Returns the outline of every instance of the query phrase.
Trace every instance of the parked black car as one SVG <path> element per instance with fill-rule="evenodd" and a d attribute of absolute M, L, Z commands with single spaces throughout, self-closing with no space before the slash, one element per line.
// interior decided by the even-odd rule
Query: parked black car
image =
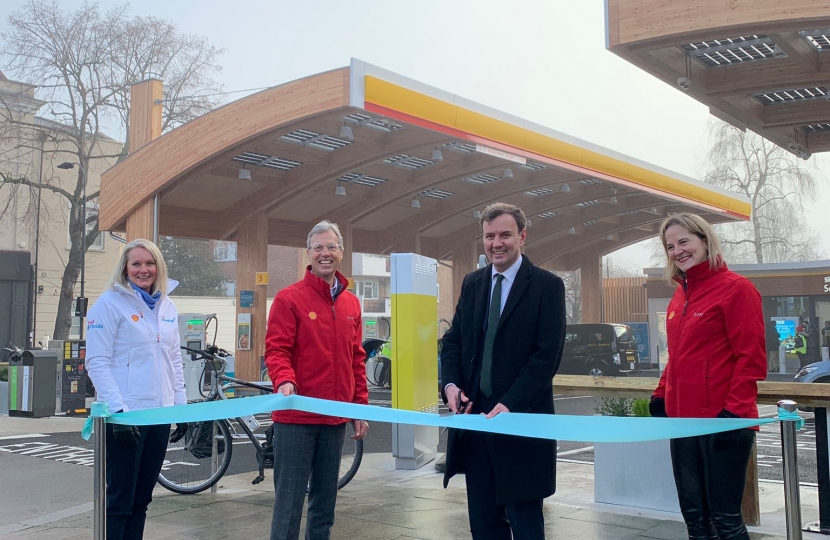
<path fill-rule="evenodd" d="M 637 343 L 631 330 L 627 325 L 608 323 L 599 324 L 582 324 L 568 325 L 566 331 L 563 358 L 558 373 L 603 376 L 618 376 L 640 371 Z"/>

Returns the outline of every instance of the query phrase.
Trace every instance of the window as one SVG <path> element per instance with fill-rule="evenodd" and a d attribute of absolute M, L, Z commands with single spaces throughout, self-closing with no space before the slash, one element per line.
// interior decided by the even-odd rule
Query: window
<path fill-rule="evenodd" d="M 86 215 L 87 221 L 86 230 L 87 234 L 93 230 L 97 223 L 98 214 L 99 212 L 96 203 L 92 202 L 87 202 L 87 208 Z M 95 239 L 91 241 L 88 247 L 88 250 L 95 251 L 104 251 L 104 235 L 99 232 Z M 69 230 L 67 228 L 67 249 L 71 248 L 71 238 Z M 71 205 L 69 205 L 69 210 L 71 213 Z"/>
<path fill-rule="evenodd" d="M 361 281 L 357 283 L 357 295 L 362 298 L 377 299 L 379 291 L 378 288 L 378 283 L 373 281 Z"/>
<path fill-rule="evenodd" d="M 235 242 L 215 241 L 214 244 L 214 258 L 216 262 L 237 261 L 237 245 Z"/>

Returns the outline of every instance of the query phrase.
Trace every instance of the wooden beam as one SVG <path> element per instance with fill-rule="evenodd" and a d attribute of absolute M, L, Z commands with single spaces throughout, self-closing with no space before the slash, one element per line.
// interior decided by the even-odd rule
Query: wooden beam
<path fill-rule="evenodd" d="M 247 290 L 254 291 L 254 299 L 253 308 L 237 306 L 236 314 L 251 313 L 251 326 L 248 338 L 250 350 L 241 350 L 237 344 L 236 353 L 236 377 L 249 381 L 259 380 L 260 370 L 260 357 L 264 355 L 266 327 L 267 285 L 257 283 L 256 278 L 257 272 L 267 272 L 267 250 L 268 220 L 264 213 L 252 215 L 239 229 L 237 239 L 237 262 L 236 269 L 237 291 Z"/>
<path fill-rule="evenodd" d="M 794 60 L 802 65 L 806 70 L 815 72 L 819 70 L 820 66 L 817 49 L 807 42 L 807 40 L 796 31 L 786 32 L 770 33 L 768 35 L 776 44 Z"/>
<path fill-rule="evenodd" d="M 105 172 L 101 182 L 108 188 L 101 191 L 101 228 L 105 230 L 123 220 L 138 204 L 167 187 L 217 154 L 298 119 L 349 106 L 349 69 L 343 68 L 308 77 L 260 92 L 224 106 L 173 130 L 162 137 L 144 146 L 125 160 Z"/>
<path fill-rule="evenodd" d="M 764 107 L 763 124 L 765 129 L 782 127 L 803 126 L 811 124 L 827 123 L 830 122 L 830 102 L 823 99 L 818 99 L 802 102 L 768 105 Z"/>

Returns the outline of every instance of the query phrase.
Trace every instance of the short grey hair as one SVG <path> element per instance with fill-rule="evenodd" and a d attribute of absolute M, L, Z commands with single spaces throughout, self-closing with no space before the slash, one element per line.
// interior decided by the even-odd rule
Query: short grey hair
<path fill-rule="evenodd" d="M 323 220 L 314 226 L 308 234 L 307 239 L 307 249 L 311 249 L 311 238 L 316 235 L 322 233 L 329 231 L 333 232 L 337 236 L 338 245 L 342 251 L 344 248 L 343 238 L 338 226 L 338 225 L 327 220 Z"/>

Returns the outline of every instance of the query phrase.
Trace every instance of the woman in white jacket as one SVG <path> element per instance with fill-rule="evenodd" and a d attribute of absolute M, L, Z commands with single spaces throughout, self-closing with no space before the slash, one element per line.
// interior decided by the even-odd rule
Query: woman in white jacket
<path fill-rule="evenodd" d="M 113 276 L 110 288 L 103 293 L 89 311 L 87 319 L 87 370 L 97 392 L 97 400 L 108 403 L 111 413 L 184 404 L 186 400 L 178 325 L 178 313 L 168 294 L 178 283 L 167 280 L 167 269 L 159 248 L 149 240 L 137 239 L 126 245 Z M 107 540 L 133 540 L 142 538 L 148 506 L 152 498 L 152 492 L 165 457 L 168 439 L 181 438 L 187 426 L 179 423 L 175 432 L 170 435 L 170 425 L 134 426 L 107 424 Z"/>

